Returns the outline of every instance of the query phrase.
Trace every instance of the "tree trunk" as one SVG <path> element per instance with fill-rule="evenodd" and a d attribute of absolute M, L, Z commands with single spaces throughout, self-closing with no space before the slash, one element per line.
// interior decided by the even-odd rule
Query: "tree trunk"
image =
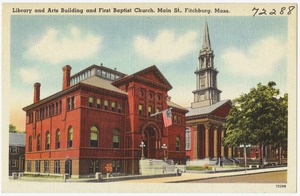
<path fill-rule="evenodd" d="M 261 166 L 263 169 L 264 165 L 264 144 L 262 141 L 261 146 Z"/>
<path fill-rule="evenodd" d="M 282 164 L 282 146 L 280 143 L 278 155 L 279 157 L 278 156 L 279 160 L 279 164 Z"/>
<path fill-rule="evenodd" d="M 247 157 L 246 150 L 246 146 L 244 143 L 244 155 L 245 169 L 245 174 L 247 171 Z"/>

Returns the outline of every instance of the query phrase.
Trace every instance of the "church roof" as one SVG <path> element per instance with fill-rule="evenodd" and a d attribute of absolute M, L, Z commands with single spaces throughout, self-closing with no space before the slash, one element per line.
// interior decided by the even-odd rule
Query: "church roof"
<path fill-rule="evenodd" d="M 112 81 L 104 79 L 96 75 L 95 75 L 79 82 L 79 83 L 86 84 L 92 86 L 93 86 L 107 90 L 123 94 L 127 94 L 127 93 L 118 88 L 113 85 L 112 86 Z"/>
<path fill-rule="evenodd" d="M 9 146 L 25 146 L 26 136 L 26 134 L 24 133 L 9 133 Z"/>
<path fill-rule="evenodd" d="M 217 102 L 217 103 L 210 106 L 195 108 L 190 108 L 192 107 L 186 108 L 189 112 L 186 115 L 186 117 L 194 116 L 203 115 L 209 114 L 213 112 L 220 107 L 229 102 L 231 101 L 228 98 L 227 100 L 223 100 L 219 102 Z"/>

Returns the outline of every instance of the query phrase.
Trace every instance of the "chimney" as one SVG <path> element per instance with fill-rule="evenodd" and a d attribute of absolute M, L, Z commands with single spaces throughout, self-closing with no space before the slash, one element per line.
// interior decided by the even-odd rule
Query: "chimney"
<path fill-rule="evenodd" d="M 41 84 L 39 83 L 35 83 L 34 86 L 34 103 L 38 102 L 40 99 L 40 88 Z"/>
<path fill-rule="evenodd" d="M 67 65 L 62 68 L 63 72 L 63 84 L 62 88 L 63 90 L 69 87 L 70 85 L 70 76 L 71 66 L 69 65 Z"/>

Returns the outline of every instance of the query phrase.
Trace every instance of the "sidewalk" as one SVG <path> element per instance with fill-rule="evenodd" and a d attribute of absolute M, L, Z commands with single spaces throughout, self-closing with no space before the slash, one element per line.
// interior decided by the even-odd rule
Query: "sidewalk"
<path fill-rule="evenodd" d="M 215 178 L 222 177 L 237 176 L 254 174 L 261 173 L 274 172 L 279 171 L 283 171 L 287 170 L 287 167 L 277 167 L 279 168 L 275 168 L 257 169 L 247 170 L 247 172 L 243 171 L 237 171 L 213 173 L 184 173 L 180 176 L 169 177 L 161 178 L 143 179 L 135 180 L 121 181 L 124 182 L 132 182 L 137 183 L 135 182 L 152 183 L 177 183 L 190 181 L 206 179 L 210 179 Z"/>

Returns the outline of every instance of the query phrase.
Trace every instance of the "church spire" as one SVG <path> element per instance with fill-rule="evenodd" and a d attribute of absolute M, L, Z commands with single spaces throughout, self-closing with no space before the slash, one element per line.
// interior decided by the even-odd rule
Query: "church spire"
<path fill-rule="evenodd" d="M 214 53 L 211 47 L 210 39 L 207 21 L 205 23 L 203 44 L 198 56 L 199 64 L 199 69 L 198 69 L 194 72 L 196 75 L 196 90 L 193 91 L 194 95 L 194 101 L 192 104 L 192 108 L 204 107 L 212 105 L 220 101 L 220 96 L 221 92 L 217 87 L 217 76 L 218 72 L 214 67 Z"/>
<path fill-rule="evenodd" d="M 203 40 L 202 49 L 211 48 L 210 39 L 208 27 L 207 21 L 205 21 L 204 37 Z"/>

